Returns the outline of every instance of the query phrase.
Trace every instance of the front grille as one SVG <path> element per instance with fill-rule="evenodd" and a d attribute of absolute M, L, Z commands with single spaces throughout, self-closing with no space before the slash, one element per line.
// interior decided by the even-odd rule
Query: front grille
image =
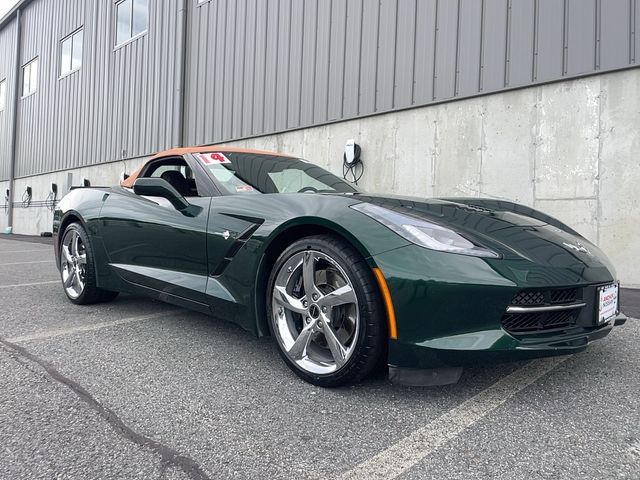
<path fill-rule="evenodd" d="M 514 333 L 531 333 L 566 328 L 575 325 L 579 310 L 576 309 L 572 310 L 567 310 L 551 312 L 521 313 L 508 313 L 503 316 L 502 321 L 502 325 L 505 330 Z"/>
<path fill-rule="evenodd" d="M 574 289 L 570 289 L 552 290 L 550 293 L 550 297 L 551 303 L 555 304 L 568 303 L 574 302 L 577 298 L 578 293 L 578 289 L 572 288 Z"/>
<path fill-rule="evenodd" d="M 513 298 L 510 305 L 519 306 L 538 306 L 554 304 L 567 304 L 575 302 L 579 297 L 579 289 L 575 288 L 571 288 L 567 289 L 539 290 L 524 290 L 517 293 Z"/>
<path fill-rule="evenodd" d="M 519 306 L 536 305 L 541 305 L 545 303 L 545 297 L 543 291 L 522 291 L 515 295 L 511 303 L 513 305 Z"/>
<path fill-rule="evenodd" d="M 515 334 L 543 333 L 549 331 L 569 328 L 576 325 L 581 309 L 560 310 L 556 311 L 510 312 L 504 314 L 501 320 L 502 327 L 509 332 Z M 537 307 L 567 305 L 577 303 L 583 299 L 583 289 L 577 288 L 562 288 L 558 289 L 532 289 L 520 291 L 513 296 L 510 306 L 536 308 Z"/>

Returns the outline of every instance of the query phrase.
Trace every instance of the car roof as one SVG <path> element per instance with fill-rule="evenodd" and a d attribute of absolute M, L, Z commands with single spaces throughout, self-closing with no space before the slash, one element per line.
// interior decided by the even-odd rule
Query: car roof
<path fill-rule="evenodd" d="M 128 188 L 132 188 L 135 181 L 144 167 L 150 162 L 163 157 L 179 156 L 187 154 L 220 152 L 221 153 L 245 153 L 284 157 L 287 158 L 296 158 L 294 156 L 276 152 L 225 146 L 217 145 L 211 145 L 207 146 L 182 147 L 165 150 L 157 153 L 148 159 L 125 180 L 121 181 L 120 185 Z"/>

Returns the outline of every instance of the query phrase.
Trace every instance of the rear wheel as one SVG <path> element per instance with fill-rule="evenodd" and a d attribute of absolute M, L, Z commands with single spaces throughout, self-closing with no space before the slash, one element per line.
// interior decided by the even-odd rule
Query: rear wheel
<path fill-rule="evenodd" d="M 87 234 L 80 223 L 72 223 L 66 228 L 62 237 L 60 252 L 60 272 L 64 290 L 69 300 L 76 304 L 88 304 L 113 300 L 119 292 L 108 291 L 97 287 L 96 282 L 95 257 Z"/>
<path fill-rule="evenodd" d="M 294 243 L 282 253 L 276 262 L 268 283 L 268 311 L 270 327 L 282 357 L 289 367 L 304 380 L 319 386 L 334 387 L 359 381 L 373 371 L 386 353 L 386 327 L 376 284 L 371 270 L 359 253 L 347 243 L 335 237 L 322 235 L 305 238 Z"/>

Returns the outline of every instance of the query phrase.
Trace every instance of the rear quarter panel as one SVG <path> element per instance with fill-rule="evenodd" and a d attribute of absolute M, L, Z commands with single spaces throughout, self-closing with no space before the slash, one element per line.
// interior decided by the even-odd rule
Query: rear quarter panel
<path fill-rule="evenodd" d="M 54 249 L 56 257 L 56 264 L 59 269 L 59 244 L 64 231 L 68 224 L 78 220 L 85 228 L 93 243 L 93 238 L 98 232 L 98 220 L 104 197 L 108 192 L 108 188 L 78 188 L 71 191 L 62 198 L 57 205 L 53 217 L 53 224 L 52 228 L 54 243 Z"/>

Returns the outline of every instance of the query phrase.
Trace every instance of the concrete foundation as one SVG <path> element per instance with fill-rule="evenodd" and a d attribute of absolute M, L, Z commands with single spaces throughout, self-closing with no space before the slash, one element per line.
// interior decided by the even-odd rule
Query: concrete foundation
<path fill-rule="evenodd" d="M 619 277 L 626 286 L 640 287 L 640 220 L 640 166 L 637 155 L 640 143 L 640 71 L 628 70 L 437 105 L 234 142 L 236 146 L 281 151 L 301 156 L 338 174 L 342 173 L 342 155 L 346 139 L 354 138 L 362 147 L 365 172 L 360 183 L 365 190 L 420 196 L 478 196 L 511 200 L 535 207 L 566 222 L 605 251 L 617 267 Z M 45 208 L 16 208 L 13 232 L 34 234 L 51 229 L 51 213 Z M 88 177 L 94 185 L 116 183 L 122 170 L 131 171 L 139 164 L 139 160 L 97 166 L 74 170 L 74 183 L 78 184 L 82 176 Z M 64 186 L 67 172 L 17 179 L 14 200 L 18 202 L 27 184 L 34 188 L 34 200 L 44 200 L 52 180 Z M 6 218 L 0 218 L 0 228 L 6 225 Z"/>
<path fill-rule="evenodd" d="M 48 198 L 51 182 L 56 183 L 58 188 L 58 200 L 67 193 L 70 186 L 82 185 L 82 178 L 87 178 L 95 186 L 110 186 L 118 183 L 122 171 L 131 172 L 143 163 L 143 159 L 133 159 L 131 160 L 121 161 L 40 175 L 16 179 L 12 199 L 15 205 L 14 210 L 13 233 L 33 235 L 38 235 L 43 232 L 51 232 L 52 228 L 53 212 L 45 206 L 37 206 L 38 202 L 44 201 Z M 22 199 L 27 186 L 32 188 L 32 202 L 37 205 L 23 206 Z M 0 212 L 0 232 L 3 232 L 8 225 L 6 211 Z M 9 182 L 0 182 L 1 204 L 5 203 L 4 199 L 5 191 L 9 186 Z M 71 174 L 71 182 L 69 182 L 69 174 Z"/>

